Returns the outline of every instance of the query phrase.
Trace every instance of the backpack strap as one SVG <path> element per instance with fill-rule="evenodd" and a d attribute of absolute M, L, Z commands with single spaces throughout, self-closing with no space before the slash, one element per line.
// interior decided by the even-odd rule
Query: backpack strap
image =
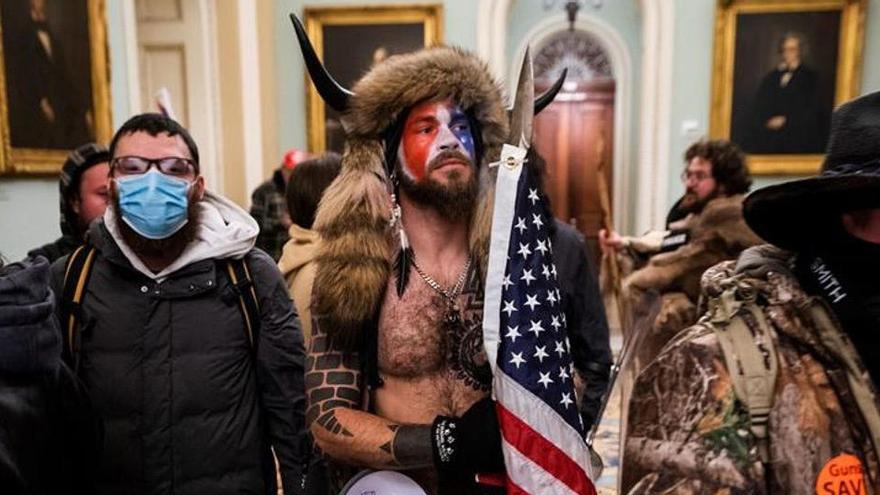
<path fill-rule="evenodd" d="M 728 289 L 713 303 L 714 307 L 708 322 L 718 339 L 729 372 L 736 397 L 745 405 L 750 418 L 750 430 L 756 441 L 761 462 L 769 463 L 769 443 L 768 420 L 774 401 L 774 394 L 778 373 L 778 361 L 771 327 L 762 310 L 751 301 L 742 302 L 735 299 L 735 289 Z"/>
<path fill-rule="evenodd" d="M 866 426 L 870 433 L 875 454 L 880 456 L 880 414 L 871 380 L 860 361 L 858 352 L 854 347 L 851 340 L 847 338 L 834 319 L 832 310 L 827 303 L 817 296 L 809 306 L 809 313 L 812 319 L 819 338 L 822 343 L 843 365 L 851 395 L 863 417 Z"/>
<path fill-rule="evenodd" d="M 78 321 L 82 316 L 82 303 L 88 281 L 94 261 L 96 250 L 93 245 L 87 244 L 76 249 L 69 257 L 66 264 L 60 307 L 61 311 L 61 321 L 67 338 L 65 352 L 68 359 L 73 365 L 74 371 L 78 370 L 79 360 L 78 356 L 81 342 L 78 330 Z"/>
<path fill-rule="evenodd" d="M 246 262 L 242 259 L 235 260 L 226 260 L 226 270 L 234 290 L 238 296 L 243 318 L 245 325 L 246 334 L 252 351 L 256 352 L 256 348 L 261 322 L 259 304 L 253 280 Z"/>

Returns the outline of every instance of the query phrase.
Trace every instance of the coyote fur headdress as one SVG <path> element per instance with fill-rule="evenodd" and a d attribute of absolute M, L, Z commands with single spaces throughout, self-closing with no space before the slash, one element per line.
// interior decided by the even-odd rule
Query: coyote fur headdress
<path fill-rule="evenodd" d="M 364 325 L 373 321 L 392 272 L 396 255 L 406 256 L 406 249 L 398 244 L 400 222 L 393 221 L 394 207 L 391 195 L 395 192 L 391 179 L 402 122 L 411 108 L 424 101 L 450 99 L 464 110 L 473 126 L 480 188 L 476 210 L 472 216 L 469 243 L 476 262 L 485 264 L 491 223 L 494 174 L 488 165 L 499 158 L 501 146 L 508 136 L 507 114 L 502 97 L 502 91 L 485 64 L 476 56 L 462 49 L 451 47 L 434 47 L 403 55 L 396 55 L 373 67 L 349 91 L 338 84 L 321 64 L 299 20 L 290 14 L 312 80 L 323 99 L 341 114 L 346 140 L 341 173 L 323 194 L 313 227 L 322 235 L 323 242 L 316 258 L 318 265 L 313 287 L 312 311 L 336 346 L 351 348 L 357 345 Z M 550 103 L 561 85 L 562 79 L 534 102 L 536 112 Z M 408 273 L 407 259 L 403 259 L 399 275 Z M 397 288 L 402 293 L 406 284 L 404 279 Z"/>

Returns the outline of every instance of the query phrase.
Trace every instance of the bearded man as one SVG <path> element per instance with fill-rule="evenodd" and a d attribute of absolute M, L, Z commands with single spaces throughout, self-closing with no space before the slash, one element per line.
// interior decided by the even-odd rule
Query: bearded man
<path fill-rule="evenodd" d="M 491 180 L 489 163 L 498 159 L 501 145 L 507 137 L 507 120 L 500 91 L 483 61 L 460 49 L 441 47 L 391 57 L 371 69 L 350 92 L 338 86 L 320 64 L 298 20 L 293 18 L 306 63 L 321 95 L 341 113 L 348 138 L 341 173 L 323 196 L 314 225 L 323 239 L 313 291 L 313 336 L 308 354 L 306 380 L 309 403 L 306 418 L 317 445 L 331 461 L 330 474 L 338 486 L 354 470 L 339 467 L 402 470 L 429 493 L 484 493 L 490 489 L 475 482 L 475 474 L 504 471 L 495 406 L 489 397 L 492 377 L 482 338 L 483 278 L 491 213 Z"/>
<path fill-rule="evenodd" d="M 623 238 L 615 233 L 600 232 L 600 244 L 607 255 L 623 251 L 635 258 L 651 253 L 644 266 L 630 273 L 623 281 L 623 296 L 627 301 L 626 307 L 639 311 L 638 306 L 645 292 L 655 291 L 661 295 L 660 310 L 638 350 L 639 362 L 642 366 L 648 363 L 677 332 L 695 323 L 701 276 L 706 269 L 722 261 L 736 258 L 744 249 L 762 242 L 745 224 L 742 214 L 742 202 L 751 185 L 751 181 L 743 153 L 734 143 L 723 140 L 703 140 L 692 144 L 684 154 L 686 167 L 681 176 L 686 191 L 670 213 L 666 231 L 651 233 L 639 239 Z"/>
<path fill-rule="evenodd" d="M 205 189 L 204 177 L 200 175 L 198 149 L 187 131 L 176 122 L 156 113 L 133 116 L 117 132 L 110 145 L 110 204 L 101 220 L 93 222 L 85 248 L 57 261 L 52 267 L 53 285 L 68 343 L 66 357 L 88 392 L 105 431 L 102 453 L 97 462 L 97 493 L 270 493 L 275 490 L 275 468 L 271 448 L 279 460 L 285 493 L 301 493 L 304 437 L 303 354 L 302 335 L 284 283 L 271 258 L 253 247 L 258 230 L 254 220 L 236 204 Z M 92 261 L 87 269 L 76 263 L 85 252 Z M 70 299 L 71 280 L 78 288 L 80 299 Z"/>

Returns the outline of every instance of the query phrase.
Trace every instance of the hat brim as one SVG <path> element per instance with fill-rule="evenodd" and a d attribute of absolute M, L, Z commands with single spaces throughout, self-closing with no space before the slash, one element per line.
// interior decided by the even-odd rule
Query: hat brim
<path fill-rule="evenodd" d="M 823 225 L 829 222 L 839 222 L 839 214 L 850 210 L 880 207 L 880 175 L 852 174 L 836 176 L 821 176 L 765 187 L 748 195 L 743 204 L 743 213 L 746 222 L 755 233 L 766 241 L 783 248 L 797 251 L 814 244 L 818 235 L 828 231 Z"/>

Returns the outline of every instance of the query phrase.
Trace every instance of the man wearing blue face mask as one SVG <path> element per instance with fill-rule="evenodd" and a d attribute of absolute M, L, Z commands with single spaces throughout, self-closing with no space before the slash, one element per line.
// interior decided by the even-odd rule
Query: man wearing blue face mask
<path fill-rule="evenodd" d="M 53 287 L 60 302 L 59 316 L 65 336 L 65 357 L 87 389 L 106 431 L 97 477 L 98 493 L 271 493 L 275 491 L 275 467 L 272 450 L 278 458 L 285 493 L 302 493 L 307 443 L 303 422 L 304 402 L 302 333 L 284 282 L 271 257 L 253 247 L 259 230 L 251 216 L 232 202 L 207 190 L 199 169 L 198 149 L 187 131 L 176 122 L 156 113 L 134 116 L 119 129 L 110 145 L 110 204 L 102 220 L 92 224 L 88 246 L 53 264 Z"/>

